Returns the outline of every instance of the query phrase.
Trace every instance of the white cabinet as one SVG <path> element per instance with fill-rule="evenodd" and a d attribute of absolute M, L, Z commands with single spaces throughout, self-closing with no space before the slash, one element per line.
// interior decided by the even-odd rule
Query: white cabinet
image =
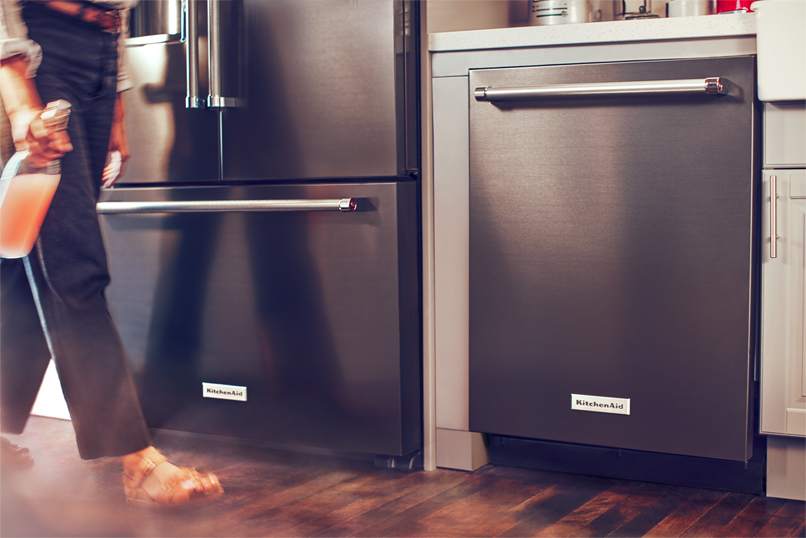
<path fill-rule="evenodd" d="M 764 171 L 764 196 L 765 200 L 764 229 L 762 324 L 762 381 L 761 432 L 769 434 L 806 436 L 806 348 L 804 344 L 806 321 L 804 310 L 806 303 L 806 270 L 804 255 L 804 242 L 806 238 L 806 169 L 792 170 L 781 169 Z"/>
<path fill-rule="evenodd" d="M 753 4 L 757 19 L 758 69 L 758 96 L 764 103 L 764 191 L 762 273 L 761 370 L 761 433 L 767 434 L 767 496 L 806 500 L 806 340 L 806 269 L 804 254 L 806 235 L 806 69 L 803 27 L 806 4 L 795 0 L 767 0 Z"/>
<path fill-rule="evenodd" d="M 760 430 L 767 436 L 767 496 L 806 500 L 806 339 L 806 254 L 804 248 L 806 241 L 806 100 L 764 102 L 764 192 L 762 272 L 761 382 Z"/>

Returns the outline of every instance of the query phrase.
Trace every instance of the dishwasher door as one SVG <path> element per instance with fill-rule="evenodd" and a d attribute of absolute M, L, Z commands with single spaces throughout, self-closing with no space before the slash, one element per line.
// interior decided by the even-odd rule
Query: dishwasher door
<path fill-rule="evenodd" d="M 470 429 L 477 432 L 665 453 L 745 461 L 752 455 L 751 439 L 756 277 L 755 242 L 758 171 L 754 56 L 718 59 L 614 63 L 471 71 L 470 80 Z"/>
<path fill-rule="evenodd" d="M 421 448 L 419 348 L 419 292 L 417 262 L 416 191 L 414 182 L 155 188 L 120 188 L 104 191 L 98 207 L 107 244 L 112 283 L 106 294 L 127 352 L 149 427 L 335 450 L 402 456 Z"/>

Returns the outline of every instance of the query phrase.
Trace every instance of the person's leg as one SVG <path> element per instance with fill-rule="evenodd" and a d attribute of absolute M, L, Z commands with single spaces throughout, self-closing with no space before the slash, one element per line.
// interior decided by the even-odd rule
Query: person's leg
<path fill-rule="evenodd" d="M 51 356 L 43 332 L 25 272 L 23 259 L 5 259 L 0 262 L 0 425 L 4 433 L 18 434 L 22 432 L 34 403 Z"/>
<path fill-rule="evenodd" d="M 26 270 L 42 319 L 74 426 L 80 455 L 84 459 L 127 454 L 146 448 L 150 441 L 120 340 L 106 304 L 104 291 L 109 281 L 105 252 L 95 207 L 100 179 L 109 138 L 115 95 L 115 69 L 103 71 L 104 54 L 114 53 L 115 37 L 66 20 L 46 8 L 24 9 L 30 35 L 43 47 L 43 59 L 35 81 L 43 103 L 65 98 L 72 106 L 67 129 L 74 149 L 61 159 L 62 176 L 33 251 L 26 260 Z"/>
<path fill-rule="evenodd" d="M 24 269 L 23 260 L 0 260 L 0 426 L 3 432 L 17 434 L 22 432 L 34 403 L 50 359 L 50 353 L 42 329 Z M 5 438 L 0 438 L 0 463 L 11 468 L 27 468 L 33 464 L 33 459 L 27 448 L 19 447 Z"/>
<path fill-rule="evenodd" d="M 44 103 L 63 98 L 73 104 L 67 131 L 74 149 L 61 159 L 62 177 L 32 253 L 25 260 L 26 270 L 71 414 L 81 457 L 85 459 L 120 455 L 124 470 L 124 488 L 128 499 L 153 504 L 183 504 L 195 498 L 208 498 L 220 495 L 223 490 L 214 475 L 200 475 L 193 470 L 176 467 L 152 447 L 120 339 L 108 309 L 104 295 L 109 277 L 103 240 L 95 208 L 108 147 L 116 93 L 117 50 L 115 37 L 34 4 L 26 4 L 23 13 L 30 35 L 43 49 L 43 59 L 36 77 L 37 88 Z"/>

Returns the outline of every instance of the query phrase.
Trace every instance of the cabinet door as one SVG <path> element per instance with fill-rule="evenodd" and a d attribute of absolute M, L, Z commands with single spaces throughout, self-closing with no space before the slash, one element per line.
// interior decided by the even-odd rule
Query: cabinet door
<path fill-rule="evenodd" d="M 806 272 L 804 266 L 804 242 L 806 238 L 806 170 L 769 170 L 764 172 L 764 251 L 762 255 L 763 292 L 762 317 L 762 378 L 761 433 L 767 433 L 806 436 L 806 351 L 804 347 L 806 292 Z"/>

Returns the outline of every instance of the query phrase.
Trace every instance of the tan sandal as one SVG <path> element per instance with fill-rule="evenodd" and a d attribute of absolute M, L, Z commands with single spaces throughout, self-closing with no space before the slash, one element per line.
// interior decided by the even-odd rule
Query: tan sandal
<path fill-rule="evenodd" d="M 187 505 L 214 500 L 222 495 L 224 491 L 217 477 L 213 473 L 200 474 L 194 469 L 185 467 L 181 468 L 173 467 L 163 455 L 152 458 L 142 458 L 135 472 L 131 474 L 124 471 L 123 475 L 124 491 L 128 503 L 151 507 L 165 507 Z"/>

